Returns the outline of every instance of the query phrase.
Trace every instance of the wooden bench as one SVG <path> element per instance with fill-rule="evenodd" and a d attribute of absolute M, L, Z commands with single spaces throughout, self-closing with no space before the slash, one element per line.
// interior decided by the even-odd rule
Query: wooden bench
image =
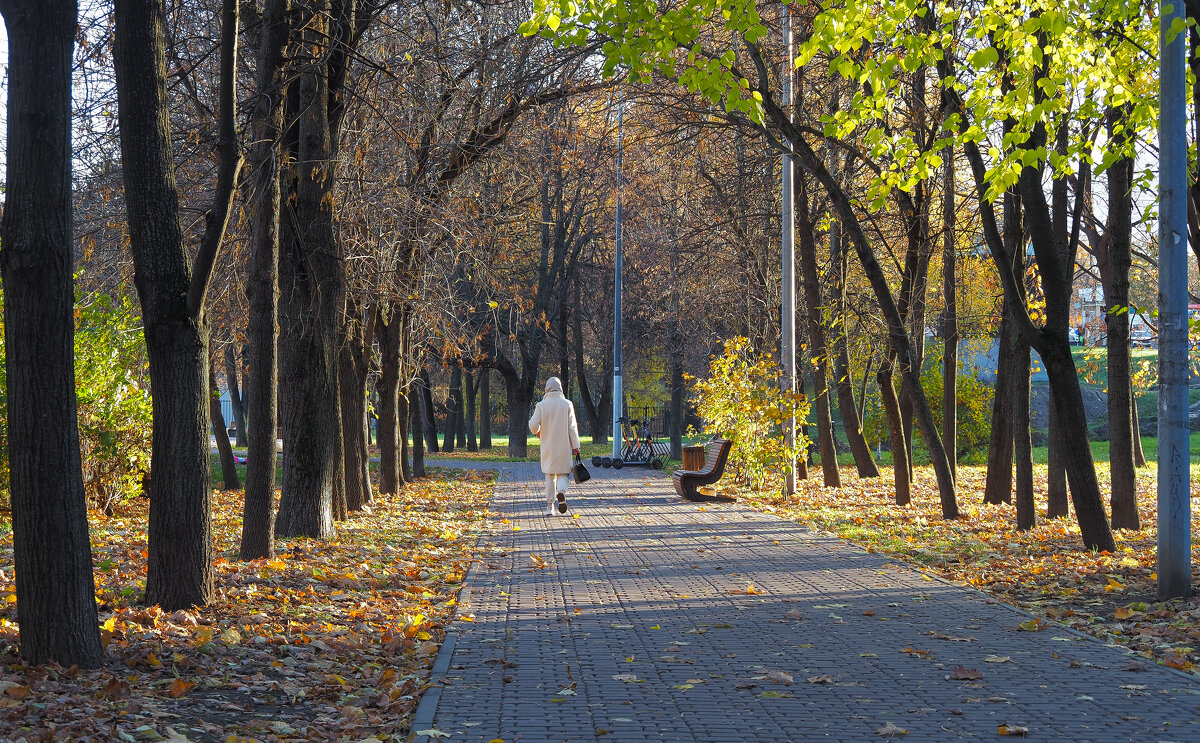
<path fill-rule="evenodd" d="M 733 501 L 733 497 L 716 495 L 706 495 L 699 493 L 698 486 L 714 484 L 722 477 L 732 444 L 730 440 L 717 438 L 705 446 L 705 459 L 702 467 L 697 470 L 676 470 L 673 474 L 673 480 L 676 491 L 688 501 Z"/>

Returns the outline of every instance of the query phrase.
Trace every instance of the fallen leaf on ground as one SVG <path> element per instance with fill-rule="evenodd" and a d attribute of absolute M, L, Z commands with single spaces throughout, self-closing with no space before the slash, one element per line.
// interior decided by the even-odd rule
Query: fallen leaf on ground
<path fill-rule="evenodd" d="M 793 684 L 793 676 L 785 672 L 777 670 L 769 670 L 763 679 L 769 683 L 789 686 Z"/>
<path fill-rule="evenodd" d="M 954 666 L 953 671 L 949 674 L 945 676 L 945 680 L 978 680 L 983 678 L 984 674 L 980 671 L 976 669 L 969 668 L 962 666 Z"/>

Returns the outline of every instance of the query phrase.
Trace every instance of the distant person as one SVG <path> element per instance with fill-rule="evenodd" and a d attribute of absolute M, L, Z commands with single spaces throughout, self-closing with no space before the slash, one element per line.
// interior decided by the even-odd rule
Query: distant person
<path fill-rule="evenodd" d="M 556 377 L 551 377 L 546 381 L 544 398 L 537 405 L 529 423 L 529 431 L 540 439 L 540 453 L 541 469 L 546 478 L 547 515 L 553 515 L 555 506 L 561 515 L 567 513 L 566 494 L 568 486 L 568 475 L 572 470 L 572 454 L 580 455 L 580 442 L 573 404 L 564 396 L 560 380 Z"/>

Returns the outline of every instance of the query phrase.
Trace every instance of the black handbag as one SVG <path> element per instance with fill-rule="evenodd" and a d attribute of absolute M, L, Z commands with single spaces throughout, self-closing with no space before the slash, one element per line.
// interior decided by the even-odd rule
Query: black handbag
<path fill-rule="evenodd" d="M 574 458 L 575 462 L 573 466 L 573 471 L 574 479 L 577 484 L 585 482 L 591 479 L 590 473 L 582 461 L 579 455 L 575 455 Z"/>

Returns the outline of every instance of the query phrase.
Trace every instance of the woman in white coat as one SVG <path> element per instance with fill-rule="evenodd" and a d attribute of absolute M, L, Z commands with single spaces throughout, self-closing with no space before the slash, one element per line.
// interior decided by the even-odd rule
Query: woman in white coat
<path fill-rule="evenodd" d="M 566 492 L 568 485 L 568 475 L 572 470 L 572 455 L 580 454 L 580 442 L 573 404 L 564 396 L 560 380 L 556 377 L 551 377 L 546 381 L 544 398 L 538 403 L 529 422 L 529 431 L 540 439 L 540 451 L 541 469 L 546 479 L 547 515 L 553 515 L 556 504 L 559 513 L 567 513 Z"/>

